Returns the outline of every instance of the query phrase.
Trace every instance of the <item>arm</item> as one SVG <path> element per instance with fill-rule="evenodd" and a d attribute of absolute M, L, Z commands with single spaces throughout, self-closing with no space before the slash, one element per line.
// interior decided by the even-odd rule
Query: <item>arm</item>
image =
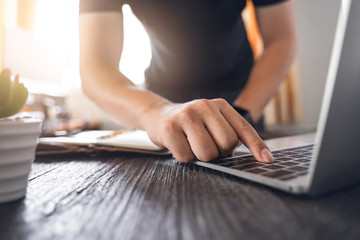
<path fill-rule="evenodd" d="M 274 95 L 280 84 L 286 77 L 295 54 L 296 42 L 296 37 L 291 0 L 286 2 L 266 7 L 260 7 L 256 9 L 256 14 L 259 27 L 264 43 L 264 51 L 261 57 L 255 64 L 250 75 L 248 82 L 240 96 L 234 101 L 234 105 L 249 110 L 251 115 L 255 122 L 259 119 L 266 105 L 272 96 Z"/>
<path fill-rule="evenodd" d="M 123 18 L 121 12 L 101 12 L 99 13 L 89 13 L 80 15 L 79 31 L 80 35 L 80 71 L 83 89 L 86 94 L 105 111 L 127 126 L 146 130 L 150 138 L 155 144 L 168 148 L 180 162 L 189 162 L 196 157 L 203 161 L 209 161 L 219 156 L 229 155 L 240 143 L 244 143 L 258 160 L 268 162 L 273 160 L 272 156 L 267 147 L 254 130 L 241 116 L 237 114 L 227 102 L 221 99 L 207 100 L 197 100 L 182 104 L 175 104 L 149 91 L 139 89 L 119 71 L 119 62 L 121 57 L 123 37 Z"/>

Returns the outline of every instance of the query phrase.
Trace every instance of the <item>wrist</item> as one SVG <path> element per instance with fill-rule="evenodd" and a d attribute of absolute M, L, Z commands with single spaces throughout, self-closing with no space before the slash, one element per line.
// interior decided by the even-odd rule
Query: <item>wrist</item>
<path fill-rule="evenodd" d="M 233 107 L 235 111 L 236 111 L 245 119 L 253 126 L 255 125 L 255 123 L 251 115 L 249 110 L 236 106 L 233 105 L 232 107 Z"/>
<path fill-rule="evenodd" d="M 141 126 L 141 128 L 146 130 L 146 129 L 149 124 L 151 125 L 156 122 L 158 117 L 167 107 L 172 105 L 173 103 L 163 98 L 156 95 L 153 99 L 152 97 L 150 101 L 147 101 L 147 104 L 144 104 L 140 112 Z"/>

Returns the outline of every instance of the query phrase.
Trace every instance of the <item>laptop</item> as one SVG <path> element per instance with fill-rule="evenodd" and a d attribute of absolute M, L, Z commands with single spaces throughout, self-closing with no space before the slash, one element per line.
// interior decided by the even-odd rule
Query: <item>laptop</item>
<path fill-rule="evenodd" d="M 280 146 L 284 139 L 273 140 L 269 146 L 274 156 L 274 163 L 260 163 L 250 154 L 221 159 L 209 162 L 194 161 L 195 164 L 227 173 L 294 194 L 300 194 L 317 195 L 349 185 L 360 181 L 360 47 L 360 1 L 354 0 L 343 0 L 341 6 L 325 89 L 317 130 L 312 142 L 300 141 L 305 136 L 294 136 L 284 142 L 295 143 L 287 148 L 274 149 L 270 146 Z"/>

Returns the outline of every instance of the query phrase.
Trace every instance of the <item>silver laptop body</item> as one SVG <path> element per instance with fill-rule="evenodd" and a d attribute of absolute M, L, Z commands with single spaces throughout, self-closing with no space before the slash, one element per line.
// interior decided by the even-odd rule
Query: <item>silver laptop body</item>
<path fill-rule="evenodd" d="M 195 164 L 221 171 L 278 189 L 296 194 L 303 194 L 318 195 L 360 181 L 360 67 L 360 1 L 354 0 L 343 0 L 341 6 L 331 58 L 323 101 L 314 146 L 308 163 L 309 169 L 296 177 L 289 179 L 284 176 L 279 179 L 266 176 L 267 174 L 255 174 L 256 171 L 244 171 L 228 167 L 220 161 L 206 163 L 198 161 L 194 162 Z M 227 158 L 226 161 L 232 161 L 238 157 Z M 259 167 L 265 170 L 266 167 Z M 294 151 L 302 152 L 296 149 Z"/>

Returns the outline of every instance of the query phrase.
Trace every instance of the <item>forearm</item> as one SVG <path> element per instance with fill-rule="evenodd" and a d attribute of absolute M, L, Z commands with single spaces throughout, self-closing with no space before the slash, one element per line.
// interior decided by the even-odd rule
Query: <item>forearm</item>
<path fill-rule="evenodd" d="M 239 97 L 234 101 L 234 105 L 244 108 L 249 110 L 254 121 L 257 121 L 260 117 L 266 105 L 270 99 L 275 93 L 281 83 L 285 78 L 288 72 L 295 54 L 295 41 L 292 39 L 283 39 L 273 43 L 267 47 L 259 60 L 255 63 L 250 75 L 248 82 Z"/>
<path fill-rule="evenodd" d="M 150 109 L 169 102 L 167 100 L 149 91 L 140 89 L 135 85 L 124 75 L 116 68 L 114 68 L 101 61 L 97 61 L 93 63 L 89 63 L 85 66 L 86 70 L 81 71 L 81 76 L 83 89 L 86 95 L 96 103 L 100 108 L 123 124 L 127 126 L 139 129 L 144 129 L 144 113 Z"/>

